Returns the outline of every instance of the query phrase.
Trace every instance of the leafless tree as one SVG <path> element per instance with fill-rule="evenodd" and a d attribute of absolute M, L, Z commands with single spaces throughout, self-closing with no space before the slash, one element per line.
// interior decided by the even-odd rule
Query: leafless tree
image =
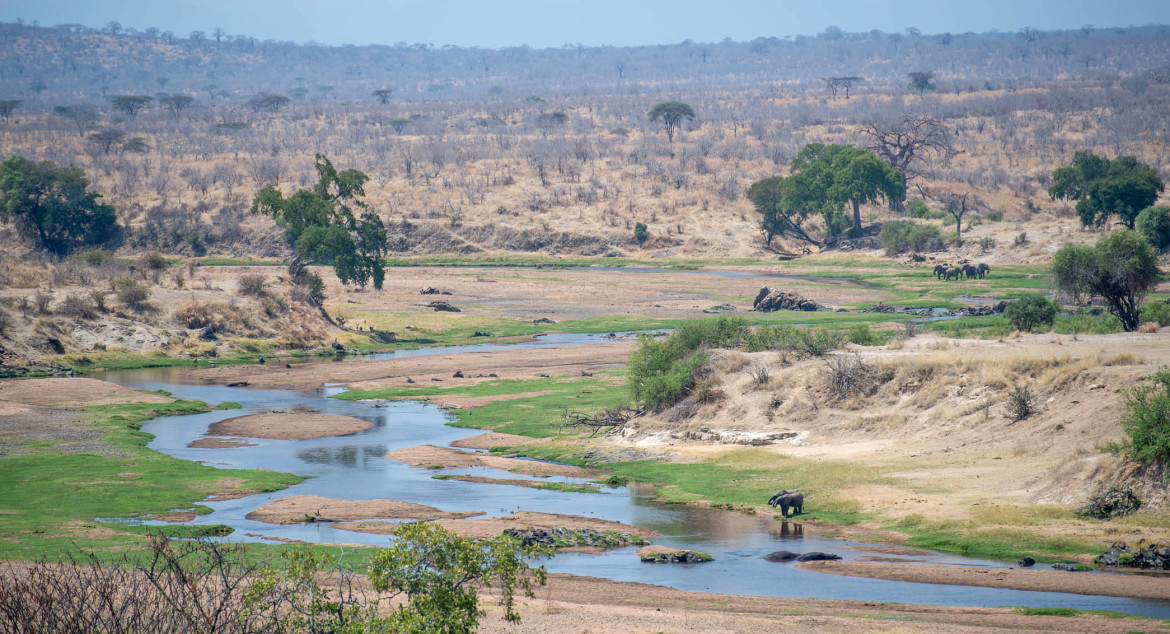
<path fill-rule="evenodd" d="M 956 220 L 956 239 L 961 244 L 962 218 L 967 209 L 966 203 L 969 192 L 961 196 L 951 193 L 943 196 L 944 209 Z"/>
<path fill-rule="evenodd" d="M 862 126 L 861 131 L 873 140 L 867 147 L 901 173 L 903 193 L 900 199 L 890 199 L 890 209 L 901 210 L 905 200 L 906 185 L 909 179 L 920 176 L 928 158 L 941 158 L 948 161 L 955 153 L 951 132 L 941 120 L 926 114 L 910 114 L 895 122 L 869 121 Z"/>

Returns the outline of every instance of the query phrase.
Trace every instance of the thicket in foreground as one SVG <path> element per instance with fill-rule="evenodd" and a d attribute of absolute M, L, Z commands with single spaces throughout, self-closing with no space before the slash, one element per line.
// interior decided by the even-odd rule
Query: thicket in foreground
<path fill-rule="evenodd" d="M 131 552 L 105 563 L 93 555 L 61 562 L 9 563 L 0 568 L 0 633 L 51 632 L 189 632 L 246 634 L 264 632 L 473 632 L 484 612 L 479 608 L 479 590 L 495 591 L 510 623 L 521 620 L 513 600 L 518 589 L 531 598 L 534 585 L 543 585 L 547 577 L 543 568 L 530 569 L 526 559 L 548 555 L 548 550 L 525 546 L 506 534 L 490 540 L 460 538 L 431 523 L 409 523 L 395 530 L 395 542 L 371 555 L 365 580 L 336 557 L 305 545 L 284 552 L 276 568 L 257 563 L 240 544 L 177 540 L 152 535 L 149 553 Z"/>
<path fill-rule="evenodd" d="M 1125 403 L 1126 414 L 1123 420 L 1123 425 L 1131 440 L 1130 454 L 1135 459 L 1144 463 L 1166 462 L 1170 457 L 1170 368 L 1163 367 L 1151 377 L 1151 383 L 1134 387 L 1129 391 Z"/>

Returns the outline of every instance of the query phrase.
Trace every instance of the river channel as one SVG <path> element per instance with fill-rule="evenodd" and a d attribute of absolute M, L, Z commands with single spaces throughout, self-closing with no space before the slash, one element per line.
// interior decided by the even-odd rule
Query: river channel
<path fill-rule="evenodd" d="M 448 426 L 450 414 L 435 406 L 418 402 L 364 403 L 329 398 L 344 388 L 326 386 L 310 391 L 232 388 L 198 382 L 182 367 L 104 373 L 95 377 L 136 388 L 169 391 L 176 396 L 216 404 L 233 400 L 244 409 L 154 419 L 143 424 L 143 430 L 155 436 L 149 447 L 169 455 L 222 468 L 260 468 L 311 476 L 301 484 L 276 492 L 207 504 L 214 512 L 196 517 L 192 524 L 224 524 L 236 529 L 229 541 L 260 541 L 273 538 L 332 543 L 383 545 L 388 537 L 332 529 L 327 523 L 280 526 L 249 520 L 244 516 L 261 505 L 286 496 L 309 494 L 345 500 L 388 499 L 424 504 L 451 511 L 485 511 L 490 517 L 522 510 L 596 517 L 655 529 L 662 534 L 654 543 L 709 552 L 716 560 L 694 565 L 643 564 L 630 546 L 600 555 L 560 554 L 544 564 L 551 571 L 662 585 L 692 591 L 779 597 L 805 597 L 941 605 L 1060 607 L 1113 610 L 1144 616 L 1170 619 L 1170 602 L 1097 596 L 902 582 L 840 576 L 801 570 L 789 564 L 768 562 L 763 556 L 776 550 L 833 552 L 851 561 L 883 545 L 827 539 L 808 529 L 797 535 L 795 524 L 722 511 L 655 502 L 653 489 L 643 485 L 603 488 L 601 493 L 574 493 L 431 478 L 438 473 L 526 478 L 485 468 L 418 469 L 384 457 L 391 450 L 425 444 L 441 446 L 482 432 Z M 364 419 L 375 426 L 353 435 L 306 440 L 251 440 L 255 446 L 228 448 L 188 448 L 213 422 L 248 414 L 287 409 L 297 406 Z M 552 335 L 524 344 L 428 348 L 367 356 L 362 359 L 416 356 L 493 349 L 575 345 L 605 341 L 597 335 Z M 914 563 L 1004 568 L 1007 564 L 942 553 L 915 556 L 881 555 Z M 542 481 L 584 482 L 573 478 L 553 477 Z"/>

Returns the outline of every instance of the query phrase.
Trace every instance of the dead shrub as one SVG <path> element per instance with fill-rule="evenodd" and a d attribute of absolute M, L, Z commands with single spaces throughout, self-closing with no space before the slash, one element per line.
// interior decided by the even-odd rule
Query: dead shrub
<path fill-rule="evenodd" d="M 52 295 L 44 291 L 38 291 L 32 298 L 31 303 L 35 314 L 40 315 L 45 315 L 51 313 L 51 309 Z"/>
<path fill-rule="evenodd" d="M 149 302 L 151 291 L 137 280 L 130 278 L 123 278 L 115 282 L 114 287 L 114 291 L 118 298 L 125 308 L 134 312 L 139 313 L 144 312 L 152 308 Z"/>
<path fill-rule="evenodd" d="M 824 378 L 830 401 L 838 402 L 852 397 L 872 395 L 884 383 L 892 378 L 893 372 L 889 370 L 881 370 L 863 361 L 859 354 L 851 355 L 834 355 L 828 360 Z"/>
<path fill-rule="evenodd" d="M 768 384 L 771 378 L 770 367 L 767 363 L 757 361 L 752 363 L 749 368 L 748 372 L 752 379 L 753 383 L 757 388 L 762 387 Z"/>
<path fill-rule="evenodd" d="M 214 313 L 209 305 L 193 300 L 180 305 L 175 310 L 174 315 L 177 321 L 189 329 L 200 329 L 214 325 Z"/>
<path fill-rule="evenodd" d="M 97 310 L 103 313 L 107 312 L 108 308 L 106 302 L 107 293 L 105 291 L 97 290 L 90 291 L 90 298 L 93 302 L 94 305 Z"/>
<path fill-rule="evenodd" d="M 267 282 L 265 276 L 256 274 L 248 274 L 240 277 L 238 281 L 238 292 L 242 295 L 257 297 L 264 297 L 267 295 L 266 288 Z"/>
<path fill-rule="evenodd" d="M 70 293 L 60 302 L 57 308 L 58 313 L 72 318 L 89 320 L 97 318 L 98 314 L 97 308 L 90 297 L 79 293 Z"/>
<path fill-rule="evenodd" d="M 165 257 L 160 252 L 152 252 L 142 255 L 138 263 L 141 269 L 149 271 L 162 271 L 168 268 L 169 264 Z"/>

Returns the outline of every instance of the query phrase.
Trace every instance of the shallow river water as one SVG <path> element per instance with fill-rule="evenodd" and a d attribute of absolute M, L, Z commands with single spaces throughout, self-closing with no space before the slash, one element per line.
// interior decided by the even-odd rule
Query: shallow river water
<path fill-rule="evenodd" d="M 213 405 L 230 400 L 243 404 L 243 409 L 155 419 L 144 424 L 143 430 L 156 436 L 149 446 L 163 453 L 224 468 L 264 468 L 312 477 L 286 490 L 208 504 L 214 511 L 191 522 L 197 524 L 225 524 L 236 529 L 229 541 L 258 541 L 265 537 L 319 542 L 385 544 L 388 537 L 336 530 L 325 524 L 278 526 L 248 520 L 244 515 L 269 501 L 291 495 L 311 494 L 340 499 L 393 499 L 424 504 L 451 511 L 484 511 L 489 515 L 505 515 L 522 510 L 590 516 L 651 528 L 663 534 L 653 542 L 709 552 L 716 560 L 694 565 L 642 564 L 631 546 L 601 555 L 561 554 L 544 563 L 550 571 L 649 583 L 695 591 L 766 596 L 803 597 L 944 605 L 1063 607 L 1112 610 L 1170 619 L 1170 602 L 853 578 L 801 570 L 790 564 L 768 562 L 762 556 L 777 550 L 833 552 L 848 560 L 870 553 L 849 548 L 878 548 L 882 545 L 825 539 L 810 531 L 794 536 L 796 525 L 735 513 L 654 502 L 653 490 L 643 485 L 605 489 L 600 493 L 572 493 L 431 478 L 437 473 L 522 478 L 526 476 L 480 468 L 430 470 L 415 468 L 384 457 L 391 450 L 423 444 L 443 445 L 481 432 L 447 426 L 449 415 L 436 406 L 415 402 L 388 403 L 383 406 L 328 398 L 341 389 L 324 386 L 316 391 L 265 390 L 208 385 L 191 380 L 183 367 L 106 373 L 97 377 L 131 387 L 153 390 L 165 389 L 182 398 L 197 399 Z M 216 421 L 246 414 L 287 409 L 296 405 L 369 420 L 375 427 L 352 435 L 299 441 L 254 439 L 255 446 L 220 449 L 188 448 Z M 934 552 L 922 557 L 881 556 L 932 564 L 1003 567 L 1003 563 Z M 559 335 L 516 346 L 571 345 L 601 341 L 597 335 Z M 380 356 L 414 356 L 503 347 L 492 345 L 403 351 Z M 567 482 L 581 482 L 571 478 L 545 478 Z"/>

